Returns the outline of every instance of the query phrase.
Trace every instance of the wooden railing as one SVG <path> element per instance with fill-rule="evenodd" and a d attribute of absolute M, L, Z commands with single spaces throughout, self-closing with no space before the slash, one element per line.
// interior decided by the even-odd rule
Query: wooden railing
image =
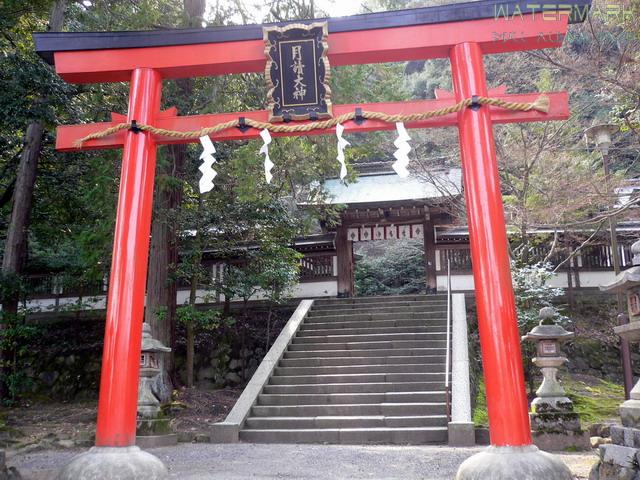
<path fill-rule="evenodd" d="M 451 272 L 471 271 L 472 268 L 471 255 L 470 249 L 466 246 L 445 247 L 439 248 L 440 262 L 438 271 L 445 273 L 447 272 L 447 265 L 450 265 Z"/>
<path fill-rule="evenodd" d="M 89 282 L 80 281 L 75 277 L 67 275 L 45 274 L 29 275 L 25 281 L 25 288 L 28 293 L 28 297 L 31 298 L 59 296 L 60 297 L 79 296 L 86 297 L 104 295 L 107 290 L 107 285 L 101 280 Z"/>
<path fill-rule="evenodd" d="M 584 247 L 574 258 L 572 262 L 563 262 L 567 255 L 555 254 L 547 260 L 548 246 L 531 247 L 529 260 L 533 263 L 545 260 L 553 267 L 560 265 L 559 271 L 565 271 L 569 269 L 590 271 L 597 270 L 613 270 L 613 261 L 611 247 L 605 243 Z M 468 245 L 438 245 L 439 263 L 438 272 L 446 275 L 446 265 L 450 260 L 452 272 L 461 273 L 470 273 L 472 269 L 471 253 Z M 632 255 L 630 249 L 632 243 L 624 244 L 619 244 L 621 264 L 622 268 L 630 266 Z"/>
<path fill-rule="evenodd" d="M 302 282 L 316 281 L 335 277 L 334 268 L 334 256 L 331 254 L 324 254 L 322 255 L 318 255 L 306 256 L 301 259 L 300 280 Z"/>

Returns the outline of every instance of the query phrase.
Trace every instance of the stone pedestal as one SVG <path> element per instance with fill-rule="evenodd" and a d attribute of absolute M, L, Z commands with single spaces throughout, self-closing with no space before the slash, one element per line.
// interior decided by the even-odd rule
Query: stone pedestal
<path fill-rule="evenodd" d="M 622 426 L 611 426 L 611 433 L 612 444 L 599 446 L 599 459 L 593 467 L 588 480 L 634 480 L 640 478 L 640 382 L 638 382 L 630 392 L 630 399 L 624 402 L 619 408 Z M 600 287 L 604 292 L 626 293 L 630 323 L 614 327 L 614 332 L 624 339 L 630 342 L 640 342 L 640 241 L 633 243 L 631 249 L 633 266 L 618 274 L 612 283 Z"/>
<path fill-rule="evenodd" d="M 173 433 L 169 423 L 169 419 L 161 417 L 156 418 L 138 418 L 136 433 L 136 445 L 142 448 L 152 448 L 176 445 L 178 441 L 178 435 Z"/>
<path fill-rule="evenodd" d="M 549 403 L 544 403 L 540 401 L 532 403 L 532 411 L 530 417 L 533 441 L 535 445 L 546 451 L 560 451 L 568 449 L 590 450 L 590 438 L 588 432 L 582 430 L 580 421 L 579 414 L 573 411 L 573 404 L 569 399 L 555 396 L 553 401 Z"/>
<path fill-rule="evenodd" d="M 610 430 L 612 443 L 599 446 L 599 459 L 593 467 L 588 480 L 635 480 L 640 478 L 640 382 L 638 382 L 630 392 L 630 399 L 621 404 L 620 408 L 621 426 L 613 425 Z M 619 326 L 615 329 L 620 335 L 634 341 L 638 341 L 640 333 L 640 322 L 633 322 L 625 326 L 622 332 L 618 331 Z"/>
<path fill-rule="evenodd" d="M 622 425 L 626 427 L 635 427 L 640 426 L 640 380 L 630 392 L 630 399 L 622 403 L 619 409 Z"/>
<path fill-rule="evenodd" d="M 612 443 L 599 446 L 599 460 L 593 467 L 590 474 L 589 480 L 635 480 L 640 478 L 640 383 L 639 381 L 631 391 L 631 398 L 623 403 L 620 407 L 622 426 L 613 425 L 610 430 Z M 636 331 L 640 331 L 640 322 L 635 322 Z"/>
<path fill-rule="evenodd" d="M 543 379 L 542 383 L 536 392 L 536 397 L 531 404 L 532 409 L 536 410 L 538 406 L 544 405 L 546 409 L 572 410 L 573 406 L 571 400 L 567 397 L 564 389 L 557 379 L 557 374 L 558 370 L 563 364 L 568 362 L 567 358 L 562 356 L 555 357 L 534 357 L 533 363 L 540 368 L 543 375 Z"/>

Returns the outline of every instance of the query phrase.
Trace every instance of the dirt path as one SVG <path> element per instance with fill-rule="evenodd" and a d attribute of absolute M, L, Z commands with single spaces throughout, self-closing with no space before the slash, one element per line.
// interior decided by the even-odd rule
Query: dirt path
<path fill-rule="evenodd" d="M 6 426 L 0 429 L 0 448 L 18 449 L 30 452 L 46 449 L 59 448 L 87 447 L 93 445 L 94 437 L 97 405 L 95 401 L 68 403 L 53 403 L 47 402 L 27 403 L 19 407 L 0 410 L 0 415 Z M 235 403 L 241 391 L 236 389 L 227 389 L 212 391 L 202 391 L 194 389 L 184 389 L 179 392 L 177 399 L 172 405 L 168 413 L 171 418 L 171 426 L 175 432 L 184 435 L 186 440 L 199 434 L 208 434 L 210 425 L 224 419 Z"/>

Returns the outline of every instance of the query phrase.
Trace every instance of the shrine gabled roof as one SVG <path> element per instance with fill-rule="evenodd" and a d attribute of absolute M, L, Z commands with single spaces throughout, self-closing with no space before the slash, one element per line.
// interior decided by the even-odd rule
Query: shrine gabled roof
<path fill-rule="evenodd" d="M 590 8 L 591 0 L 572 0 L 560 2 L 550 2 L 542 5 L 525 0 L 481 0 L 418 8 L 331 18 L 327 18 L 330 33 L 456 22 L 504 17 L 518 17 L 525 14 L 538 14 L 542 11 L 565 11 L 570 8 L 569 23 L 581 23 L 586 17 L 586 11 Z M 36 51 L 45 61 L 54 64 L 54 52 L 136 48 L 201 44 L 263 39 L 262 29 L 263 25 L 253 24 L 249 25 L 211 27 L 203 29 L 173 29 L 142 31 L 91 32 L 39 32 L 34 34 Z M 279 23 L 303 23 L 307 20 Z M 316 21 L 325 19 L 314 19 L 309 21 Z"/>
<path fill-rule="evenodd" d="M 402 201 L 422 201 L 444 198 L 442 197 L 460 195 L 462 191 L 461 182 L 461 171 L 458 167 L 436 173 L 432 173 L 428 179 L 412 175 L 404 179 L 393 173 L 387 173 L 364 175 L 358 177 L 356 182 L 347 184 L 338 179 L 330 179 L 325 181 L 323 188 L 326 198 L 322 203 L 333 204 L 345 204 L 349 205 L 362 204 L 381 204 Z"/>

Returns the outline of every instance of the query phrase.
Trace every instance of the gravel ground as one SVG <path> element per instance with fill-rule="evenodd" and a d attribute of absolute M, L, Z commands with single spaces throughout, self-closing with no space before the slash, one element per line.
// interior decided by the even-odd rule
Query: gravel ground
<path fill-rule="evenodd" d="M 338 479 L 351 480 L 361 479 L 408 480 L 441 480 L 453 478 L 459 463 L 482 448 L 459 448 L 424 446 L 362 446 L 340 445 L 288 445 L 242 444 L 181 444 L 177 446 L 149 450 L 164 461 L 170 472 L 170 478 L 185 480 L 291 479 L 300 480 Z M 8 464 L 18 467 L 25 480 L 53 480 L 59 468 L 66 464 L 78 450 L 48 450 L 25 454 L 15 453 L 8 458 Z M 563 459 L 578 478 L 585 479 L 596 457 L 594 453 L 583 453 L 561 454 Z"/>

